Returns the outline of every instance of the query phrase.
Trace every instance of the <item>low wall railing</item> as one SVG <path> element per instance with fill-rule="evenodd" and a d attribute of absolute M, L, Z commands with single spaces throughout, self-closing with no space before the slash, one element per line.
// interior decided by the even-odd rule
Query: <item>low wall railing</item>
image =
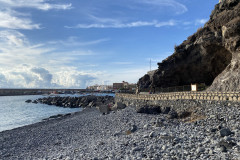
<path fill-rule="evenodd" d="M 115 97 L 129 99 L 148 100 L 175 100 L 179 99 L 194 100 L 206 100 L 225 101 L 240 101 L 240 92 L 170 92 L 172 93 L 167 93 L 149 94 L 143 94 L 145 95 L 139 94 L 132 94 L 116 93 Z"/>
<path fill-rule="evenodd" d="M 187 92 L 192 91 L 191 85 L 184 85 L 182 86 L 176 86 L 163 88 L 161 87 L 143 88 L 140 89 L 139 92 L 150 92 L 155 93 L 170 92 Z M 197 91 L 202 91 L 206 90 L 207 87 L 205 83 L 200 83 L 198 84 L 197 85 Z"/>

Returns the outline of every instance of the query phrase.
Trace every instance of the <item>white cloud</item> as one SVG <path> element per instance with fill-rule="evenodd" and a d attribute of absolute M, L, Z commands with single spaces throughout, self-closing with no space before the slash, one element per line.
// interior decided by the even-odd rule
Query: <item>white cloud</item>
<path fill-rule="evenodd" d="M 79 24 L 75 26 L 64 26 L 67 28 L 86 28 L 84 29 L 91 28 L 127 28 L 140 27 L 144 27 L 149 26 L 156 27 L 171 26 L 175 26 L 176 24 L 177 23 L 173 20 L 171 20 L 164 22 L 160 22 L 156 20 L 152 21 L 149 21 L 151 22 L 145 21 L 141 21 L 129 22 L 125 23 L 120 21 L 113 21 L 113 23 L 103 23 L 85 24 Z"/>
<path fill-rule="evenodd" d="M 177 14 L 181 14 L 187 12 L 188 10 L 186 6 L 174 0 L 142 0 L 140 1 L 136 1 L 139 3 L 143 3 L 157 7 L 170 7 L 174 9 Z"/>
<path fill-rule="evenodd" d="M 83 72 L 78 68 L 74 66 L 76 58 L 79 58 L 83 56 L 89 56 L 95 54 L 91 51 L 83 51 L 61 52 L 49 47 L 45 44 L 31 44 L 25 36 L 21 33 L 17 31 L 11 30 L 7 30 L 3 31 L 0 31 L 0 85 L 1 88 L 52 88 L 56 87 L 65 88 L 85 88 L 87 84 L 91 83 L 93 80 L 97 80 L 98 75 L 102 74 L 95 71 L 87 71 Z"/>
<path fill-rule="evenodd" d="M 73 8 L 71 3 L 67 4 L 59 4 L 47 3 L 48 0 L 0 0 L 0 4 L 5 7 L 16 8 L 33 8 L 41 10 L 52 10 L 50 9 L 65 10 Z"/>
<path fill-rule="evenodd" d="M 203 25 L 209 20 L 207 19 L 198 19 L 195 21 L 195 25 Z"/>
<path fill-rule="evenodd" d="M 31 45 L 23 34 L 17 31 L 11 30 L 3 30 L 5 31 L 0 31 L 0 67 L 8 66 L 9 67 L 15 66 L 17 64 L 26 64 L 31 63 L 29 64 L 35 63 L 36 65 L 40 64 L 45 61 L 41 58 L 43 54 L 48 53 L 54 49 L 43 47 L 40 46 L 42 45 Z"/>
<path fill-rule="evenodd" d="M 121 65 L 130 65 L 135 63 L 132 62 L 112 62 L 112 64 Z"/>
<path fill-rule="evenodd" d="M 57 72 L 51 72 L 48 70 L 44 68 L 30 65 L 24 65 L 26 64 L 22 65 L 17 65 L 16 68 L 9 69 L 4 71 L 0 70 L 0 88 L 84 88 L 88 85 L 92 83 L 92 81 L 97 80 L 97 73 L 88 73 L 75 70 L 77 69 L 70 68 L 72 69 L 67 68 L 66 70 L 61 70 Z"/>
<path fill-rule="evenodd" d="M 130 68 L 128 66 L 127 68 L 123 67 L 118 69 L 110 70 L 106 71 L 101 74 L 97 75 L 99 76 L 97 77 L 103 81 L 108 81 L 109 83 L 109 84 L 117 82 L 127 81 L 131 83 L 137 83 L 138 79 L 148 72 L 149 71 L 149 67 L 141 66 L 134 66 Z M 102 83 L 98 81 L 94 81 L 96 82 L 91 84 L 100 84 Z"/>
<path fill-rule="evenodd" d="M 17 64 L 15 63 L 22 64 L 26 64 L 45 65 L 49 65 L 48 62 L 56 60 L 59 64 L 63 64 L 69 61 L 70 62 L 75 59 L 76 59 L 76 56 L 85 56 L 92 55 L 96 54 L 93 51 L 89 50 L 80 50 L 82 49 L 77 50 L 71 49 L 73 50 L 69 52 L 63 51 L 61 51 L 61 47 L 64 48 L 61 43 L 59 43 L 55 46 L 59 48 L 57 49 L 48 46 L 48 43 L 44 44 L 31 44 L 23 34 L 17 31 L 11 30 L 7 30 L 3 31 L 0 31 L 0 62 L 1 60 L 0 66 L 4 66 L 5 65 L 7 66 Z"/>
<path fill-rule="evenodd" d="M 6 10 L 4 11 L 0 10 L 0 28 L 15 29 L 29 29 L 27 30 L 34 29 L 40 29 L 40 25 L 38 24 L 33 24 L 31 20 L 27 18 L 23 17 L 20 18 L 18 17 L 17 16 L 18 13 L 10 10 Z"/>
<path fill-rule="evenodd" d="M 40 29 L 40 24 L 36 24 L 32 22 L 32 21 L 29 17 L 32 15 L 20 12 L 16 12 L 15 9 L 18 8 L 30 8 L 42 10 L 46 10 L 45 11 L 53 9 L 62 10 L 70 9 L 72 8 L 72 4 L 63 4 L 47 3 L 48 0 L 0 0 L 0 28 L 11 29 L 24 29 L 29 30 L 36 29 Z"/>
<path fill-rule="evenodd" d="M 12 30 L 13 31 L 7 30 L 3 30 L 5 31 L 0 31 L 0 39 L 1 43 L 7 43 L 9 45 L 22 46 L 25 40 L 25 36 L 19 32 Z"/>
<path fill-rule="evenodd" d="M 37 67 L 35 67 L 31 69 L 31 72 L 35 73 L 39 78 L 41 80 L 45 83 L 51 83 L 52 79 L 52 74 L 49 73 L 49 71 L 43 68 Z"/>
<path fill-rule="evenodd" d="M 9 81 L 6 79 L 5 75 L 0 73 L 0 88 L 8 88 L 12 86 L 14 85 Z"/>
<path fill-rule="evenodd" d="M 86 46 L 99 44 L 110 40 L 110 39 L 105 38 L 103 39 L 99 39 L 91 41 L 79 41 L 77 37 L 72 36 L 68 38 L 68 39 L 64 41 L 62 40 L 48 42 L 51 44 L 59 44 L 67 46 Z"/>
<path fill-rule="evenodd" d="M 168 15 L 172 15 L 181 14 L 188 11 L 186 6 L 174 0 L 133 0 L 129 1 L 125 0 L 113 0 L 115 1 L 107 0 L 102 1 L 104 2 L 96 1 L 93 3 L 87 4 L 84 9 L 84 12 L 81 12 L 83 18 L 81 20 L 78 24 L 72 25 L 66 25 L 65 28 L 86 28 L 84 29 L 93 28 L 122 28 L 145 27 L 154 27 L 173 26 L 177 24 L 174 20 L 168 19 L 161 20 L 159 15 L 164 14 Z M 148 16 L 151 15 L 151 17 Z"/>
<path fill-rule="evenodd" d="M 56 83 L 61 85 L 67 88 L 84 88 L 89 85 L 95 80 L 97 80 L 96 75 L 97 74 L 89 73 L 80 72 L 72 69 L 69 71 L 61 71 L 56 73 L 56 77 L 55 81 Z"/>

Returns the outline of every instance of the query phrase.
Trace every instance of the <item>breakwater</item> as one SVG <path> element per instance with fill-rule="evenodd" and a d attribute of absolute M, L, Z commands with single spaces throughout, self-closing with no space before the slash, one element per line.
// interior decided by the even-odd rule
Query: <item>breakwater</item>
<path fill-rule="evenodd" d="M 103 105 L 109 105 L 113 106 L 113 101 L 114 97 L 106 95 L 107 96 L 101 96 L 87 95 L 89 96 L 71 97 L 70 96 L 64 97 L 58 97 L 60 96 L 52 97 L 47 97 L 39 98 L 33 101 L 29 100 L 25 101 L 28 103 L 40 103 L 44 104 L 53 105 L 61 107 L 70 108 L 77 108 L 84 107 L 82 108 L 89 107 L 99 107 Z"/>
<path fill-rule="evenodd" d="M 100 91 L 91 90 L 85 89 L 53 89 L 42 89 L 38 88 L 40 89 L 0 89 L 0 96 L 8 96 L 25 95 L 33 95 L 50 94 L 67 94 L 84 93 L 91 93 L 100 92 Z M 102 94 L 103 93 L 113 93 L 110 91 L 101 91 Z"/>
<path fill-rule="evenodd" d="M 43 94 L 58 93 L 72 93 L 85 92 L 88 90 L 82 89 L 0 89 L 0 96 L 6 96 L 23 95 L 39 95 Z"/>

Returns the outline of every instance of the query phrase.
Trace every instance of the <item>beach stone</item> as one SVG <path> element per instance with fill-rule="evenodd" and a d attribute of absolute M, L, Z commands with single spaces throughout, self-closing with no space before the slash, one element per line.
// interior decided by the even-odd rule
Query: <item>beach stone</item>
<path fill-rule="evenodd" d="M 29 100 L 24 101 L 27 103 L 31 103 L 33 101 L 29 99 Z"/>
<path fill-rule="evenodd" d="M 141 151 L 143 149 L 139 147 L 136 147 L 132 149 L 132 153 L 133 152 Z"/>
<path fill-rule="evenodd" d="M 190 116 L 191 114 L 192 113 L 188 111 L 184 111 L 182 112 L 177 116 L 181 119 L 186 118 Z"/>
<path fill-rule="evenodd" d="M 211 156 L 214 152 L 213 149 L 210 148 L 209 152 L 208 152 Z"/>
<path fill-rule="evenodd" d="M 147 134 L 143 135 L 143 138 L 149 138 L 149 136 L 150 135 Z"/>
<path fill-rule="evenodd" d="M 225 140 L 229 142 L 234 142 L 236 140 L 234 138 L 230 137 L 224 137 L 224 141 Z"/>
<path fill-rule="evenodd" d="M 221 141 L 217 144 L 220 148 L 221 147 L 223 146 L 227 149 L 231 149 L 232 147 L 238 145 L 234 142 L 231 142 L 230 140 L 230 142 L 223 140 Z"/>
<path fill-rule="evenodd" d="M 88 105 L 88 107 L 92 107 L 94 104 L 93 100 L 92 103 L 91 101 Z"/>
<path fill-rule="evenodd" d="M 221 146 L 220 148 L 221 152 L 227 152 L 227 148 L 225 146 Z"/>
<path fill-rule="evenodd" d="M 235 133 L 231 132 L 229 128 L 224 128 L 220 130 L 220 136 L 223 137 L 228 136 Z"/>
<path fill-rule="evenodd" d="M 137 126 L 135 125 L 130 125 L 129 129 L 124 133 L 127 135 L 128 135 L 135 132 L 137 130 Z"/>
<path fill-rule="evenodd" d="M 157 136 L 155 132 L 153 130 L 149 135 L 150 138 L 156 137 Z"/>
<path fill-rule="evenodd" d="M 38 102 L 39 101 L 35 100 L 31 102 L 37 104 Z M 49 101 L 49 103 L 50 103 L 50 102 Z"/>
<path fill-rule="evenodd" d="M 163 144 L 162 149 L 164 152 L 167 148 L 167 146 L 165 145 L 164 146 Z"/>
<path fill-rule="evenodd" d="M 168 114 L 168 118 L 171 119 L 178 118 L 178 114 L 175 110 L 171 110 Z"/>
<path fill-rule="evenodd" d="M 204 152 L 206 150 L 202 147 L 198 147 L 196 151 L 198 153 Z"/>
<path fill-rule="evenodd" d="M 153 123 L 153 126 L 156 127 L 161 127 L 163 124 L 161 120 L 160 122 L 159 118 L 157 121 Z"/>
<path fill-rule="evenodd" d="M 171 108 L 169 107 L 162 107 L 161 109 L 163 114 L 168 114 L 170 112 Z"/>
<path fill-rule="evenodd" d="M 112 110 L 118 110 L 126 108 L 126 105 L 121 102 L 119 102 L 115 103 L 115 104 L 112 108 Z"/>
<path fill-rule="evenodd" d="M 149 125 L 150 124 L 146 124 L 143 126 L 144 129 L 148 129 Z"/>
<path fill-rule="evenodd" d="M 157 114 L 161 113 L 161 110 L 159 106 L 151 105 L 145 105 L 141 106 L 142 105 L 136 107 L 136 109 L 137 113 L 141 113 L 152 114 Z"/>
<path fill-rule="evenodd" d="M 109 112 L 109 107 L 106 105 L 100 105 L 99 107 L 99 111 L 104 114 L 108 114 Z"/>
<path fill-rule="evenodd" d="M 130 130 L 132 133 L 136 131 L 137 131 L 137 126 L 135 125 L 131 125 Z"/>
<path fill-rule="evenodd" d="M 211 127 L 210 132 L 216 132 L 218 130 L 216 128 L 212 128 Z"/>

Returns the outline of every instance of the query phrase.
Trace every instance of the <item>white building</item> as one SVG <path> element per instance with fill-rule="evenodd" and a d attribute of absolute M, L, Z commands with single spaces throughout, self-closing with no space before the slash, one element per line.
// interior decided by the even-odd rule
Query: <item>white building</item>
<path fill-rule="evenodd" d="M 88 86 L 87 89 L 98 91 L 103 91 L 112 90 L 112 85 L 95 85 L 93 86 Z"/>

